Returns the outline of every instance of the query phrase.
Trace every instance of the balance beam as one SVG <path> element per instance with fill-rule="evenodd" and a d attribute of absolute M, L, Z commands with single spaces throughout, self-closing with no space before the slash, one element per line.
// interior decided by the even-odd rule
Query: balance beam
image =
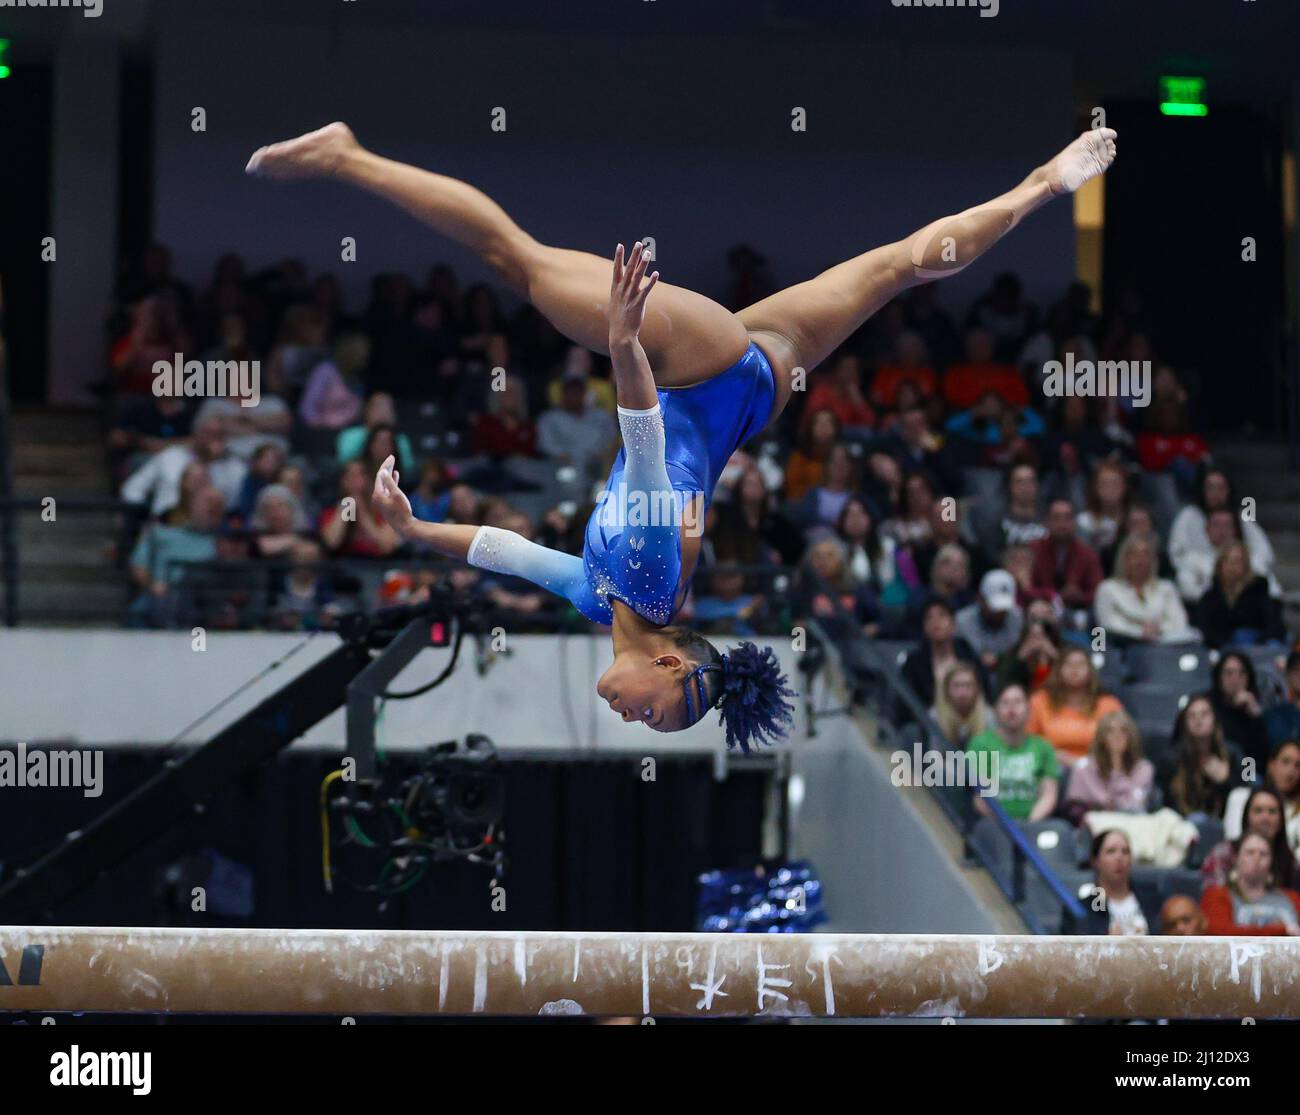
<path fill-rule="evenodd" d="M 209 1013 L 699 1017 L 1212 1018 L 1300 1018 L 1300 941 L 1294 938 L 1068 937 L 1045 936 L 488 932 L 58 927 L 0 927 L 0 1010 Z"/>

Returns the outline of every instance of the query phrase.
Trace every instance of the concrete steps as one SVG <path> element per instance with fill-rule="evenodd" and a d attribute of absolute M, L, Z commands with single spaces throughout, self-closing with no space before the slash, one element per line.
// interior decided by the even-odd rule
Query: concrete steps
<path fill-rule="evenodd" d="M 16 410 L 9 421 L 13 444 L 14 495 L 24 498 L 54 498 L 54 521 L 43 520 L 40 510 L 26 510 L 16 513 L 19 583 L 17 597 L 21 624 L 121 624 L 129 595 L 127 574 L 115 562 L 115 546 L 120 531 L 118 514 L 110 511 L 85 511 L 59 506 L 61 498 L 111 498 L 115 495 L 106 455 L 105 421 L 98 411 L 35 407 Z M 0 584 L 0 602 L 5 588 Z"/>

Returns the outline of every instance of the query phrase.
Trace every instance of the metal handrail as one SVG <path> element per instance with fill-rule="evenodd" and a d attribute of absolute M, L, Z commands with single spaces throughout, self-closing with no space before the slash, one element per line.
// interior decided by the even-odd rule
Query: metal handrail
<path fill-rule="evenodd" d="M 863 683 L 875 682 L 880 696 L 878 714 L 895 703 L 901 704 L 927 737 L 921 743 L 937 746 L 945 751 L 960 752 L 947 738 L 893 661 L 863 635 L 853 618 L 838 609 L 831 623 L 814 620 L 808 623 L 822 639 L 840 644 L 840 659 Z M 1063 909 L 1079 922 L 1087 915 L 1082 906 L 996 799 L 986 799 L 990 816 L 1008 839 L 1013 850 L 1013 877 L 1009 885 L 978 848 L 967 843 L 967 851 L 979 860 L 1009 901 L 1013 903 L 1034 933 L 1041 934 L 1047 932 L 1032 912 L 1019 908 L 1024 899 L 1024 872 L 1027 867 L 1041 877 Z M 949 798 L 932 787 L 932 796 L 965 840 L 970 830 L 969 818 L 956 808 Z M 893 730 L 889 718 L 882 715 L 879 720 L 889 732 Z"/>

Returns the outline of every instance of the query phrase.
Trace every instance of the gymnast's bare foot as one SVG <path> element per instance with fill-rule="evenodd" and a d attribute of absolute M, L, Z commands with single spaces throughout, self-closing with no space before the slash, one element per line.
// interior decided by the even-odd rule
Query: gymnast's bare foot
<path fill-rule="evenodd" d="M 1116 131 L 1108 127 L 1086 131 L 1041 169 L 1051 190 L 1054 195 L 1073 193 L 1087 181 L 1105 172 L 1116 157 Z"/>
<path fill-rule="evenodd" d="M 246 167 L 246 173 L 276 180 L 291 180 L 332 176 L 345 154 L 360 147 L 350 128 L 341 122 L 334 122 L 322 128 L 293 139 L 260 148 L 253 154 Z"/>

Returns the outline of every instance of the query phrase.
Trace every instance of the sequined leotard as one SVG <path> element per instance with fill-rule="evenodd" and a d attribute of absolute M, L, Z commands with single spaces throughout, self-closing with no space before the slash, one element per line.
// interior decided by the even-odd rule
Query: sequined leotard
<path fill-rule="evenodd" d="M 621 600 L 653 625 L 668 625 L 675 613 L 681 573 L 681 530 L 703 530 L 703 514 L 693 502 L 700 495 L 706 510 L 722 470 L 737 447 L 761 431 L 771 416 L 775 395 L 774 375 L 764 354 L 752 343 L 739 362 L 713 378 L 690 387 L 658 390 L 658 405 L 646 411 L 618 410 L 624 446 L 613 465 L 601 497 L 586 526 L 583 556 L 579 557 L 544 548 L 511 531 L 481 526 L 469 548 L 468 561 L 479 568 L 522 577 L 571 601 L 586 619 L 605 624 L 612 622 L 611 597 Z"/>

